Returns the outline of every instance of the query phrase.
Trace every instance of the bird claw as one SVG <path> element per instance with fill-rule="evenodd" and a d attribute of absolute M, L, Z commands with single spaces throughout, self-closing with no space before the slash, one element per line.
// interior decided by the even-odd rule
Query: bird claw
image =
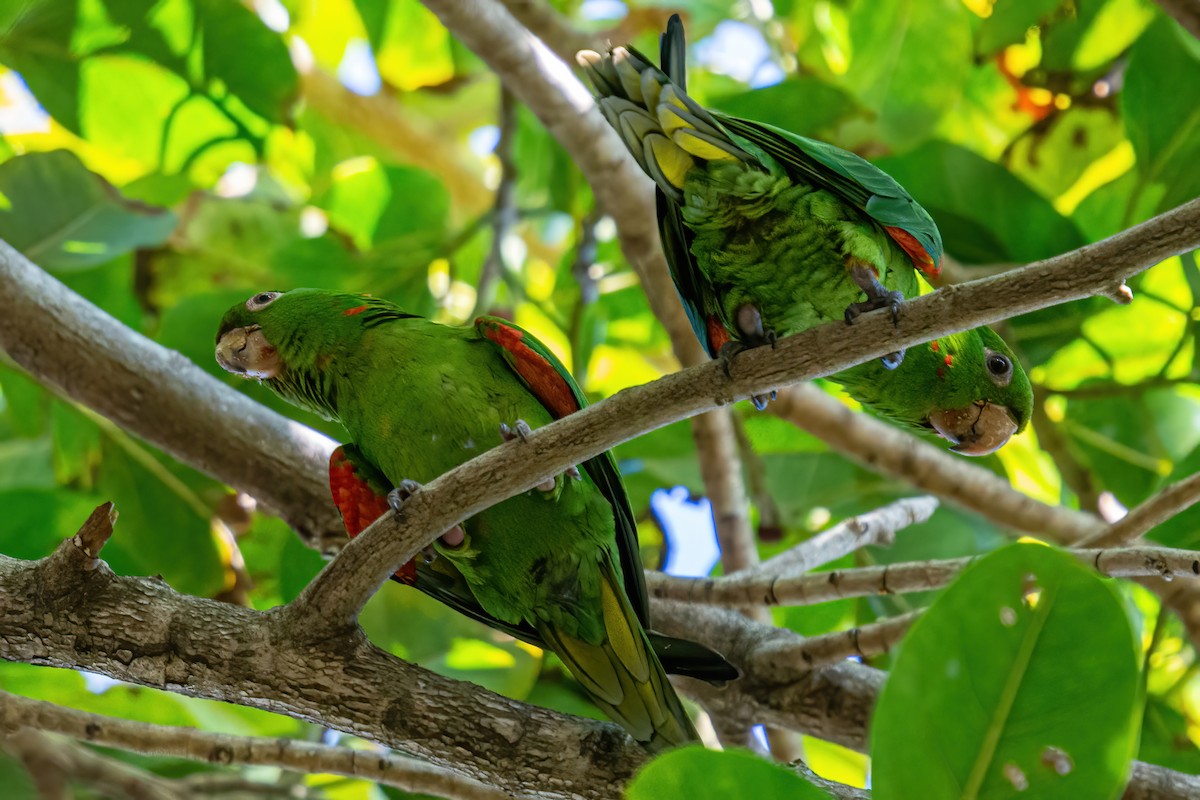
<path fill-rule="evenodd" d="M 749 349 L 748 345 L 735 340 L 731 340 L 723 345 L 718 352 L 717 359 L 721 364 L 726 377 L 732 379 L 731 366 L 734 358 L 743 351 Z M 752 395 L 750 399 L 758 411 L 763 411 L 771 400 L 776 399 L 777 392 L 773 389 L 768 395 Z M 764 335 L 764 340 L 774 348 L 776 343 L 776 335 L 774 330 L 770 329 Z"/>
<path fill-rule="evenodd" d="M 387 494 L 387 503 L 396 515 L 400 515 L 404 506 L 423 486 L 419 483 L 410 479 L 403 479 Z M 465 531 L 461 524 L 454 526 L 443 533 L 439 538 L 443 545 L 452 548 L 460 546 L 465 540 Z M 421 552 L 426 563 L 432 562 L 438 553 L 430 545 Z"/>
<path fill-rule="evenodd" d="M 900 366 L 904 359 L 905 353 L 904 349 L 885 355 L 879 359 L 883 367 L 888 370 L 893 370 Z"/>
<path fill-rule="evenodd" d="M 890 309 L 893 324 L 898 326 L 901 307 L 905 299 L 902 292 L 888 289 L 880 283 L 873 269 L 861 263 L 855 263 L 849 269 L 850 276 L 866 295 L 867 300 L 850 304 L 845 310 L 844 317 L 847 324 L 852 324 L 853 320 L 862 313 L 885 308 Z"/>
<path fill-rule="evenodd" d="M 499 432 L 501 437 L 504 442 L 508 442 L 514 439 L 519 439 L 524 442 L 532 432 L 532 428 L 523 420 L 519 419 L 511 426 L 505 423 L 500 423 Z"/>

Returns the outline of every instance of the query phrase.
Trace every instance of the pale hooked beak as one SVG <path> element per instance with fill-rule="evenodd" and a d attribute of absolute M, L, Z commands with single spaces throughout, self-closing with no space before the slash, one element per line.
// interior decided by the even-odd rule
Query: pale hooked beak
<path fill-rule="evenodd" d="M 1006 406 L 984 402 L 957 409 L 934 411 L 929 418 L 930 423 L 940 436 L 952 443 L 951 450 L 969 456 L 983 456 L 996 451 L 1006 443 L 1019 426 Z"/>
<path fill-rule="evenodd" d="M 260 379 L 269 379 L 277 376 L 281 368 L 280 360 L 277 350 L 264 336 L 258 325 L 248 327 L 234 328 L 221 335 L 216 346 L 215 356 L 218 363 L 226 370 L 232 373 Z"/>

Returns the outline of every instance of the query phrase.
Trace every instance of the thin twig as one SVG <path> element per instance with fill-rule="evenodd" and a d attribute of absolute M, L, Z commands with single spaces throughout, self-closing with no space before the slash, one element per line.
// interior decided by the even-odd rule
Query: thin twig
<path fill-rule="evenodd" d="M 803 575 L 771 573 L 765 575 L 745 574 L 703 579 L 680 578 L 652 572 L 647 572 L 647 588 L 653 597 L 692 603 L 705 603 L 733 607 L 760 605 L 772 606 L 809 605 L 846 598 L 926 591 L 943 587 L 979 556 L 964 557 L 840 570 Z M 1068 551 L 1106 577 L 1194 577 L 1200 574 L 1200 552 L 1158 547 L 1136 547 L 1132 548 L 1074 549 Z"/>
<path fill-rule="evenodd" d="M 517 103 L 511 92 L 501 87 L 498 117 L 499 133 L 494 153 L 499 162 L 501 171 L 495 195 L 492 218 L 492 240 L 488 255 L 483 264 L 477 287 L 476 302 L 468 319 L 474 319 L 477 315 L 488 312 L 494 303 L 496 282 L 502 277 L 505 268 L 503 252 L 505 240 L 517 222 L 518 214 L 516 203 L 517 167 L 513 154 L 517 128 Z"/>
<path fill-rule="evenodd" d="M 23 763 L 43 800 L 70 800 L 68 785 L 74 783 L 85 785 L 104 796 L 121 800 L 188 800 L 192 795 L 186 787 L 133 766 L 107 758 L 73 742 L 65 741 L 29 727 L 18 728 L 4 739 L 2 746 Z"/>
<path fill-rule="evenodd" d="M 752 574 L 760 576 L 803 573 L 832 562 L 865 546 L 887 546 L 891 544 L 896 533 L 903 528 L 929 520 L 938 507 L 938 499 L 931 497 L 917 497 L 900 500 L 886 506 L 844 520 L 798 545 L 777 555 L 760 565 Z"/>
<path fill-rule="evenodd" d="M 751 663 L 756 674 L 761 680 L 778 680 L 795 671 L 798 665 L 811 669 L 833 663 L 854 656 L 865 658 L 890 652 L 924 610 L 921 609 L 847 630 L 834 632 L 797 641 L 780 640 L 767 643 L 757 649 L 753 654 Z"/>

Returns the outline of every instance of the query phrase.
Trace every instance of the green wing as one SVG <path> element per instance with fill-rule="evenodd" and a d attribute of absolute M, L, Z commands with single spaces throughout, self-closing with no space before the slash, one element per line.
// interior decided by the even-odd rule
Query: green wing
<path fill-rule="evenodd" d="M 728 132 L 752 145 L 775 159 L 793 180 L 825 188 L 885 226 L 900 228 L 916 239 L 936 266 L 941 263 L 943 247 L 939 230 L 927 211 L 892 177 L 861 157 L 830 144 L 805 137 L 761 123 L 715 112 L 710 112 Z"/>
<path fill-rule="evenodd" d="M 556 420 L 587 406 L 587 400 L 563 364 L 535 337 L 509 321 L 494 317 L 484 316 L 476 319 L 475 326 L 482 336 L 498 346 L 507 363 Z M 582 466 L 613 508 L 619 557 L 625 591 L 643 627 L 649 628 L 648 599 L 638 545 L 635 519 L 611 451 L 584 462 Z"/>

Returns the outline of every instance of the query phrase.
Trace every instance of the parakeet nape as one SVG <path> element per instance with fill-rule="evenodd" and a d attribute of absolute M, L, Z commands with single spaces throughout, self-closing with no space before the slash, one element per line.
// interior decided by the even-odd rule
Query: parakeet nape
<path fill-rule="evenodd" d="M 354 536 L 391 507 L 397 509 L 421 485 L 492 447 L 579 409 L 586 401 L 563 365 L 534 336 L 504 320 L 481 316 L 472 327 L 439 326 L 371 296 L 307 289 L 256 294 L 224 315 L 217 337 L 216 358 L 225 370 L 258 380 L 292 403 L 341 422 L 353 440 L 330 457 L 330 485 L 348 531 Z M 738 672 L 719 655 L 701 645 L 649 632 L 648 600 L 637 545 L 635 520 L 612 455 L 607 452 L 486 510 L 443 533 L 426 553 L 401 568 L 394 576 L 476 619 L 557 654 L 597 706 L 652 751 L 696 740 L 694 728 L 665 674 L 669 671 L 720 683 L 736 677 Z"/>
<path fill-rule="evenodd" d="M 886 307 L 897 316 L 904 298 L 920 293 L 919 273 L 936 277 L 942 260 L 942 239 L 932 217 L 890 176 L 853 153 L 758 122 L 704 109 L 686 94 L 685 34 L 678 15 L 672 17 L 661 41 L 660 68 L 632 47 L 615 47 L 606 55 L 584 50 L 577 57 L 597 91 L 599 107 L 656 186 L 659 226 L 666 259 L 693 330 L 711 357 L 730 358 L 742 348 L 761 345 L 823 323 Z M 1028 423 L 1032 406 L 1031 384 L 1008 346 L 991 329 L 981 328 L 946 337 L 831 376 L 864 405 L 906 427 L 936 431 L 960 453 L 980 456 L 994 451 Z M 760 409 L 767 398 L 755 397 Z"/>

